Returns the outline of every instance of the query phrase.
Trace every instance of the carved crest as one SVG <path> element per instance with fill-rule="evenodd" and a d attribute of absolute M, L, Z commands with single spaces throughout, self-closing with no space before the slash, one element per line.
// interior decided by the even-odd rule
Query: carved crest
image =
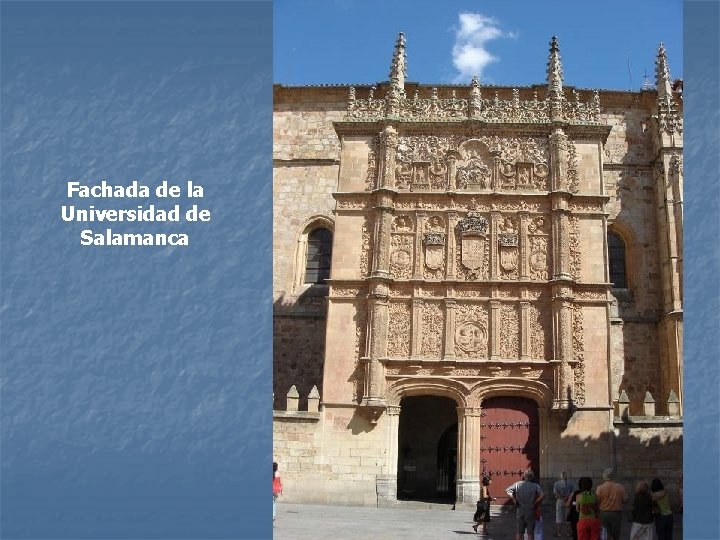
<path fill-rule="evenodd" d="M 482 266 L 484 260 L 486 236 L 488 225 L 487 220 L 476 212 L 470 211 L 468 216 L 459 222 L 457 228 L 461 238 L 461 262 L 467 268 L 473 271 L 479 270 Z"/>
<path fill-rule="evenodd" d="M 424 243 L 425 247 L 425 263 L 428 268 L 432 270 L 436 270 L 441 268 L 444 260 L 444 255 L 445 235 L 441 233 L 429 233 L 425 235 Z"/>
<path fill-rule="evenodd" d="M 500 253 L 500 265 L 502 269 L 507 272 L 513 271 L 517 268 L 518 258 L 518 254 L 516 249 L 510 248 L 501 248 Z"/>

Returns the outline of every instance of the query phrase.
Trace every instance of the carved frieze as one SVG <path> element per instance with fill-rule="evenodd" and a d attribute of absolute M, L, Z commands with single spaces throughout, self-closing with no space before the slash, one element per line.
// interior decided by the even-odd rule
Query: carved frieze
<path fill-rule="evenodd" d="M 331 297 L 344 298 L 352 298 L 360 296 L 360 287 L 352 287 L 332 286 L 331 293 Z"/>
<path fill-rule="evenodd" d="M 493 123 L 519 123 L 544 124 L 550 122 L 550 93 L 541 100 L 535 90 L 530 94 L 525 90 L 525 96 L 521 98 L 519 89 L 513 89 L 510 96 L 501 98 L 499 91 L 495 90 L 493 94 L 484 98 L 482 94 L 482 87 L 476 85 L 463 90 L 460 97 L 453 88 L 449 97 L 440 97 L 438 88 L 423 89 L 422 96 L 418 89 L 412 97 L 390 93 L 386 98 L 375 97 L 375 87 L 371 88 L 367 98 L 357 98 L 355 88 L 350 88 L 346 118 L 364 120 L 383 119 L 388 111 L 404 120 L 429 120 L 460 121 L 471 118 Z M 582 99 L 577 91 L 568 97 L 563 94 L 554 98 L 560 102 L 563 119 L 572 123 L 597 124 L 599 120 L 600 108 L 598 92 L 594 92 L 590 99 Z M 388 102 L 393 106 L 388 109 Z"/>
<path fill-rule="evenodd" d="M 399 283 L 397 282 L 392 284 L 390 292 L 390 296 L 394 298 L 403 297 L 411 297 L 413 294 L 413 285 L 405 283 Z"/>

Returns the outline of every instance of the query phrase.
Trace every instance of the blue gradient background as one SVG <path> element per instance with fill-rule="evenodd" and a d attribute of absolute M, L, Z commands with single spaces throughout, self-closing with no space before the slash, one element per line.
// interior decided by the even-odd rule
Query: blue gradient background
<path fill-rule="evenodd" d="M 271 538 L 270 474 L 271 452 L 271 230 L 272 208 L 271 155 L 271 2 L 78 2 L 26 3 L 2 2 L 2 101 L 1 178 L 2 316 L 1 355 L 2 480 L 0 537 L 11 538 Z M 60 221 L 68 180 L 129 184 L 133 179 L 153 187 L 164 179 L 183 186 L 189 178 L 206 189 L 200 204 L 212 211 L 212 222 L 201 224 L 112 224 L 117 232 L 188 232 L 190 247 L 100 248 L 79 245 L 80 224 Z M 80 206 L 133 207 L 144 201 L 74 200 Z M 148 201 L 164 208 L 179 201 Z"/>
<path fill-rule="evenodd" d="M 720 167 L 720 5 L 717 1 L 686 1 L 684 5 L 685 72 L 684 105 L 684 189 L 684 363 L 684 539 L 689 540 L 720 540 L 720 499 L 717 494 L 720 475 Z"/>

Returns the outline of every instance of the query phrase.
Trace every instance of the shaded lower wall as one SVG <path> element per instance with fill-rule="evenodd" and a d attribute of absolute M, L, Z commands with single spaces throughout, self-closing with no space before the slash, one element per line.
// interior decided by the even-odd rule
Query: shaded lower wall
<path fill-rule="evenodd" d="M 397 470 L 387 470 L 388 426 L 384 413 L 374 425 L 351 407 L 345 408 L 324 408 L 318 413 L 275 411 L 274 416 L 274 460 L 278 462 L 285 487 L 283 501 L 308 503 L 373 506 L 377 504 L 377 477 L 395 476 Z M 590 476 L 595 486 L 601 482 L 602 472 L 606 467 L 615 467 L 617 480 L 632 494 L 635 482 L 640 479 L 660 478 L 670 493 L 672 506 L 678 503 L 678 488 L 682 467 L 682 424 L 679 420 L 637 417 L 625 422 L 616 419 L 613 432 L 582 431 L 590 424 L 581 412 L 576 414 L 566 425 L 555 417 L 548 421 L 540 481 L 545 491 L 551 493 L 552 485 L 563 469 L 575 483 L 580 476 Z"/>

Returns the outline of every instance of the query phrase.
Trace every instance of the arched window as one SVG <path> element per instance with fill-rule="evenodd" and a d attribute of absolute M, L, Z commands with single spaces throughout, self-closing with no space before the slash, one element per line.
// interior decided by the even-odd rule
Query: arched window
<path fill-rule="evenodd" d="M 307 242 L 306 266 L 305 270 L 304 283 L 309 284 L 321 284 L 330 276 L 330 272 L 332 249 L 332 234 L 328 229 L 322 228 L 317 228 L 308 235 Z"/>
<path fill-rule="evenodd" d="M 621 236 L 611 232 L 608 235 L 609 274 L 609 280 L 613 284 L 613 288 L 618 288 L 622 289 L 627 288 L 626 256 L 625 244 Z"/>

